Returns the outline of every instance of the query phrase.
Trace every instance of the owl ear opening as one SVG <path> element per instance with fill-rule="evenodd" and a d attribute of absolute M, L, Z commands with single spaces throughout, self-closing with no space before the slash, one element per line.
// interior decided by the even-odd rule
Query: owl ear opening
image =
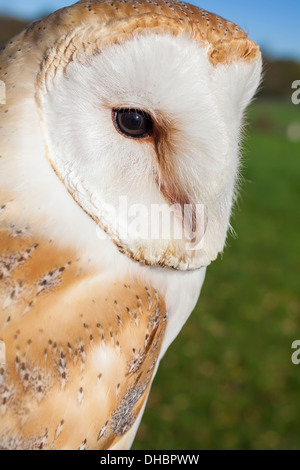
<path fill-rule="evenodd" d="M 213 67 L 212 77 L 212 81 L 220 109 L 227 121 L 229 119 L 239 124 L 242 118 L 244 110 L 249 104 L 253 98 L 261 82 L 262 68 L 262 58 L 258 47 L 256 44 L 255 55 L 252 53 L 246 57 L 242 55 L 230 63 L 219 63 Z"/>

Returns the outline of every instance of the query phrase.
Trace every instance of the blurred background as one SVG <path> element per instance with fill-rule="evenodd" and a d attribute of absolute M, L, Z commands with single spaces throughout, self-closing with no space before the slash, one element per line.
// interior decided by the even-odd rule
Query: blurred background
<path fill-rule="evenodd" d="M 250 38 L 258 42 L 263 52 L 265 73 L 262 88 L 247 113 L 248 128 L 243 143 L 243 181 L 238 204 L 234 212 L 232 223 L 237 235 L 230 236 L 224 254 L 208 268 L 205 283 L 196 308 L 180 334 L 162 360 L 133 449 L 196 449 L 300 449 L 300 366 L 292 363 L 292 342 L 300 337 L 300 105 L 292 104 L 292 83 L 300 78 L 300 4 L 299 0 L 271 1 L 252 0 L 246 3 L 239 0 L 199 0 L 190 2 L 233 21 L 249 33 Z M 0 45 L 17 33 L 29 22 L 72 3 L 61 0 L 0 0 Z"/>

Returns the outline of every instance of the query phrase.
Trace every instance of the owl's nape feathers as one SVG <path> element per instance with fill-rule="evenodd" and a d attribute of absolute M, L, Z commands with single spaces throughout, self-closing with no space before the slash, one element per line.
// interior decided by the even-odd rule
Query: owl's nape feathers
<path fill-rule="evenodd" d="M 147 0 L 97 1 L 80 1 L 30 25 L 0 51 L 0 78 L 6 85 L 6 103 L 0 106 L 0 358 L 0 449 L 122 449 L 131 447 L 159 361 L 188 318 L 199 296 L 206 268 L 224 248 L 239 172 L 239 144 L 244 112 L 259 84 L 261 72 L 261 56 L 258 48 L 239 27 L 221 17 L 180 1 Z M 142 206 L 141 225 L 146 225 L 147 215 L 153 206 L 165 203 L 170 213 L 174 202 L 178 207 L 202 205 L 205 209 L 205 232 L 202 245 L 192 250 L 178 238 L 124 236 L 116 217 L 125 196 L 128 207 Z"/>

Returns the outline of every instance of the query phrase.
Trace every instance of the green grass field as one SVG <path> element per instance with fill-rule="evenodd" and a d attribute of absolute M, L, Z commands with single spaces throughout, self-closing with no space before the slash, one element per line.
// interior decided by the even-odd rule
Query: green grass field
<path fill-rule="evenodd" d="M 244 140 L 243 169 L 244 182 L 241 188 L 239 202 L 232 220 L 238 238 L 230 237 L 222 259 L 215 261 L 208 269 L 205 283 L 196 308 L 179 336 L 172 345 L 162 361 L 152 388 L 146 411 L 135 442 L 132 449 L 300 449 L 300 367 L 291 362 L 291 343 L 300 337 L 300 262 L 300 141 L 294 142 L 287 138 L 286 131 L 289 123 L 300 122 L 300 106 L 284 103 L 257 101 L 248 111 L 248 131 Z"/>

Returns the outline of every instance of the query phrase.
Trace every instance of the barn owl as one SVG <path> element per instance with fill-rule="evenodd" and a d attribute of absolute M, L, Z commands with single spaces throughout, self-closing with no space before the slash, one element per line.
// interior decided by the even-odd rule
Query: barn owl
<path fill-rule="evenodd" d="M 224 248 L 239 172 L 239 145 L 244 112 L 259 84 L 261 72 L 261 56 L 258 46 L 236 25 L 212 13 L 177 0 L 83 0 L 30 25 L 2 48 L 0 55 L 0 80 L 5 84 L 6 98 L 0 109 L 0 294 L 1 324 L 0 335 L 2 356 L 0 368 L 0 447 L 6 449 L 128 449 L 132 445 L 159 362 L 194 308 L 204 280 L 206 268 Z M 188 207 L 190 236 L 153 236 L 152 228 L 167 228 L 166 216 L 149 217 L 153 207 L 167 207 L 167 215 L 173 215 L 174 228 L 184 227 L 183 208 Z M 145 236 L 137 226 L 151 228 L 151 236 Z M 198 207 L 204 209 L 198 223 Z M 130 218 L 131 228 L 123 229 Z"/>

